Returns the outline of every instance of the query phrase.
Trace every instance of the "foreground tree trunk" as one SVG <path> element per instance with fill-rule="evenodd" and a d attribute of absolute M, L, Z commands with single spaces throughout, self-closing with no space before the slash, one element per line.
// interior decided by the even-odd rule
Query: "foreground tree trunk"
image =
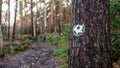
<path fill-rule="evenodd" d="M 72 0 L 73 8 L 73 25 L 78 24 L 84 24 L 85 26 L 85 31 L 82 36 L 77 37 L 73 35 L 73 32 L 71 35 L 71 44 L 69 52 L 69 63 L 68 67 L 71 68 L 112 68 L 111 54 L 110 31 L 110 27 L 109 4 L 109 0 Z"/>

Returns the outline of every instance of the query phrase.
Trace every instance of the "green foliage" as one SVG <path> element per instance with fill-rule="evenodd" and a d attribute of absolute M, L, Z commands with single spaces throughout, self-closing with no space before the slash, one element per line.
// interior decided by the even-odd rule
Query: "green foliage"
<path fill-rule="evenodd" d="M 29 35 L 24 35 L 19 37 L 18 38 L 17 40 L 21 41 L 30 40 L 34 40 L 36 39 Z"/>
<path fill-rule="evenodd" d="M 5 56 L 3 52 L 0 52 L 0 57 L 4 57 Z"/>
<path fill-rule="evenodd" d="M 70 38 L 71 26 L 71 24 L 69 22 L 68 24 L 64 24 L 62 27 L 62 32 L 69 40 Z"/>
<path fill-rule="evenodd" d="M 56 49 L 54 52 L 55 57 L 56 56 L 60 55 L 62 57 L 67 57 L 68 55 L 68 48 L 58 48 L 60 49 Z"/>
<path fill-rule="evenodd" d="M 29 46 L 30 48 L 30 43 L 28 42 L 21 42 L 16 40 L 16 41 L 13 42 L 7 47 L 6 48 L 7 51 L 5 52 L 12 54 L 17 53 L 15 52 L 25 51 Z"/>
<path fill-rule="evenodd" d="M 113 29 L 115 28 L 119 29 L 117 28 L 120 28 L 120 0 L 111 0 L 110 5 L 110 14 L 112 25 L 111 25 Z"/>
<path fill-rule="evenodd" d="M 120 30 L 118 31 L 116 31 L 112 32 L 112 38 L 113 36 L 112 41 L 112 45 L 118 45 L 119 48 L 120 46 Z"/>
<path fill-rule="evenodd" d="M 111 36 L 112 34 L 112 57 L 113 61 L 117 61 L 120 57 L 120 0 L 111 0 L 110 5 L 110 11 L 111 25 L 112 29 L 111 32 L 112 30 Z"/>
<path fill-rule="evenodd" d="M 54 32 L 55 33 L 50 34 L 46 34 L 45 37 L 46 40 L 45 41 L 52 44 L 53 45 L 57 44 L 59 42 L 60 38 L 59 34 Z"/>
<path fill-rule="evenodd" d="M 117 61 L 120 57 L 120 30 L 118 31 L 116 31 L 112 32 L 112 57 L 113 61 Z"/>
<path fill-rule="evenodd" d="M 1 28 L 2 30 L 3 38 L 6 39 L 7 31 L 7 26 L 4 24 L 3 23 Z"/>
<path fill-rule="evenodd" d="M 30 46 L 35 40 L 32 36 L 26 35 L 28 36 L 21 36 L 15 41 L 14 41 L 12 45 L 17 49 L 14 50 L 19 51 L 23 51 L 27 49 L 29 46 L 30 48 Z"/>
<path fill-rule="evenodd" d="M 31 36 L 20 36 L 19 38 L 14 41 L 13 41 L 8 44 L 7 45 L 4 50 L 3 54 L 5 55 L 6 54 L 14 54 L 18 52 L 24 51 L 31 46 L 31 44 L 36 40 Z M 2 54 L 0 54 L 1 58 L 2 56 Z"/>
<path fill-rule="evenodd" d="M 68 48 L 70 36 L 70 31 L 71 25 L 69 24 L 64 24 L 62 28 L 62 31 L 60 35 L 57 33 L 46 34 L 45 37 L 46 40 L 45 41 L 53 45 L 56 45 L 58 49 L 55 50 L 54 53 L 55 56 L 67 57 L 68 55 Z"/>
<path fill-rule="evenodd" d="M 62 58 L 63 59 L 63 58 L 66 59 L 67 59 L 68 55 L 68 51 L 70 36 L 70 34 L 71 30 L 70 32 L 71 25 L 69 24 L 64 24 L 62 27 L 62 32 L 60 34 L 56 33 L 46 34 L 45 37 L 46 40 L 45 41 L 53 45 L 57 45 L 56 46 L 57 49 L 53 51 L 55 52 L 53 54 L 56 56 L 58 56 Z M 61 68 L 67 68 L 68 60 L 64 60 L 65 61 L 60 63 L 62 63 Z"/>
<path fill-rule="evenodd" d="M 15 47 L 13 46 L 9 46 L 8 49 L 11 55 L 12 54 L 15 52 Z"/>

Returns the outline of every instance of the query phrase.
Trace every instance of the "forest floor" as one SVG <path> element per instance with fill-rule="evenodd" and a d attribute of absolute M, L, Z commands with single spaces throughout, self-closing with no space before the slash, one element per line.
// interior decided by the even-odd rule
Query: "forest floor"
<path fill-rule="evenodd" d="M 59 68 L 59 66 L 55 61 L 55 57 L 53 56 L 53 52 L 55 48 L 55 47 L 49 45 L 45 43 L 40 39 L 38 41 L 33 44 L 30 48 L 23 52 L 21 52 L 17 54 L 16 54 L 13 56 L 9 57 L 3 61 L 4 60 L 0 60 L 1 61 L 5 62 L 2 64 L 0 62 L 0 68 Z"/>

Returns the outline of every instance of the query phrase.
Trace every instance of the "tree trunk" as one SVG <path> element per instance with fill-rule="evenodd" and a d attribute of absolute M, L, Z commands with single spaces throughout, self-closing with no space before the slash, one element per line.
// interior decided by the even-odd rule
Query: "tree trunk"
<path fill-rule="evenodd" d="M 23 1 L 19 3 L 22 3 L 21 5 L 24 5 L 19 7 L 22 9 L 21 11 L 22 11 L 22 16 L 26 16 L 26 10 L 22 10 L 27 7 L 27 3 L 26 0 Z M 22 36 L 25 33 L 25 30 L 24 27 L 28 22 L 26 22 L 25 23 L 22 21 L 23 20 L 23 18 L 21 18 L 21 27 L 20 28 L 22 28 L 20 30 Z M 31 34 L 29 33 L 30 32 L 29 28 L 27 28 L 28 29 L 26 33 L 28 34 Z M 21 16 L 21 13 L 20 13 Z M 23 8 L 23 9 L 22 8 Z M 26 20 L 25 20 L 26 21 Z M 24 25 L 23 24 L 24 24 Z M 27 27 L 27 26 L 26 26 Z"/>
<path fill-rule="evenodd" d="M 51 4 L 50 2 L 51 6 L 51 8 L 50 15 L 51 13 L 50 18 L 50 22 L 51 20 L 50 24 L 51 22 L 51 29 L 50 27 L 52 33 L 53 31 L 55 26 L 54 25 L 54 0 L 51 0 Z"/>
<path fill-rule="evenodd" d="M 16 23 L 17 11 L 18 4 L 18 0 L 16 0 L 16 1 L 15 14 L 14 21 L 13 32 L 12 39 L 14 40 L 15 39 L 16 27 Z"/>
<path fill-rule="evenodd" d="M 10 38 L 10 0 L 8 0 L 8 41 Z"/>
<path fill-rule="evenodd" d="M 2 16 L 2 0 L 0 0 L 0 41 L 1 53 L 3 49 L 3 37 L 1 27 L 2 25 L 1 24 L 2 20 L 1 22 Z"/>
<path fill-rule="evenodd" d="M 43 29 L 42 22 L 43 24 L 42 20 L 42 17 L 40 16 L 44 15 L 40 12 L 42 11 L 41 8 L 41 0 L 39 0 L 40 5 L 39 10 L 40 11 L 39 14 L 39 25 L 40 29 L 39 27 L 40 31 L 39 30 L 40 33 L 38 34 L 42 34 L 42 27 Z"/>
<path fill-rule="evenodd" d="M 76 37 L 72 32 L 71 36 L 71 40 L 69 52 L 69 63 L 68 68 L 112 68 L 111 52 L 111 48 L 110 33 L 110 23 L 109 4 L 109 0 L 72 0 L 73 8 L 73 26 L 76 24 L 84 24 L 85 26 L 85 31 L 82 36 Z"/>
<path fill-rule="evenodd" d="M 2 19 L 2 0 L 0 0 L 0 26 L 2 23 L 1 24 L 2 20 L 1 22 Z"/>
<path fill-rule="evenodd" d="M 68 23 L 68 13 L 69 9 L 68 4 L 68 0 L 66 0 L 66 5 L 67 3 L 66 10 L 66 23 Z"/>
<path fill-rule="evenodd" d="M 63 8 L 60 6 L 64 5 L 62 4 L 62 0 L 59 0 L 59 35 L 61 32 L 61 26 L 63 23 Z"/>
<path fill-rule="evenodd" d="M 55 0 L 55 32 L 59 32 L 59 28 L 57 27 L 59 27 L 59 23 L 58 19 L 59 19 L 58 15 L 59 11 L 58 8 L 59 10 L 59 5 L 57 0 Z"/>
<path fill-rule="evenodd" d="M 37 24 L 38 20 L 39 15 L 38 17 L 39 13 L 37 3 L 39 1 L 36 0 L 36 20 L 35 27 L 35 31 L 36 35 L 35 36 L 37 40 L 38 30 Z"/>
<path fill-rule="evenodd" d="M 46 32 L 47 22 L 46 17 L 47 19 L 47 15 L 46 12 L 47 14 L 46 7 L 46 0 L 44 2 L 44 35 Z"/>
<path fill-rule="evenodd" d="M 33 0 L 31 0 L 31 31 L 33 38 L 34 36 L 34 29 L 33 18 L 33 3 L 32 5 Z"/>

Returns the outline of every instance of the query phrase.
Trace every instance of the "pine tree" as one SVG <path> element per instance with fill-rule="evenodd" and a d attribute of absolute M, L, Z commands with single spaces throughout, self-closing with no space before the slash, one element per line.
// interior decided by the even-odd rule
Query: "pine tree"
<path fill-rule="evenodd" d="M 112 68 L 111 53 L 111 48 L 110 31 L 110 23 L 109 4 L 109 0 L 72 0 L 73 8 L 73 22 L 72 24 L 75 28 L 75 25 L 80 25 L 84 24 L 85 26 L 85 31 L 82 35 L 78 37 L 79 33 L 77 36 L 72 30 L 71 39 L 71 43 L 69 51 L 69 63 L 68 67 L 71 68 Z M 78 30 L 80 31 L 78 27 L 76 30 Z"/>

